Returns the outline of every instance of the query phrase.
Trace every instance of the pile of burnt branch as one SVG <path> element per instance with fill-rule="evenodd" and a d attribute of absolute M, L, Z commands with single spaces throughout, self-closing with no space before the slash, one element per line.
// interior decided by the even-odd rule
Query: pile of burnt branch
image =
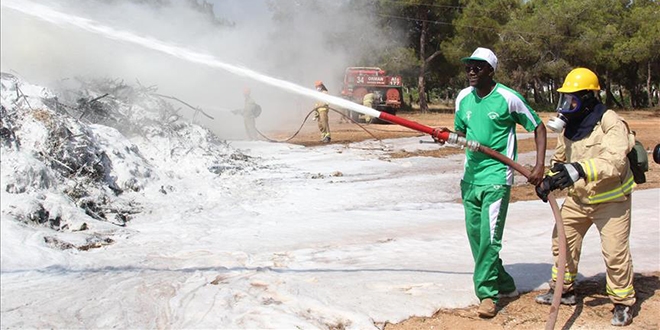
<path fill-rule="evenodd" d="M 88 124 L 99 124 L 116 128 L 123 134 L 127 136 L 145 134 L 145 127 L 156 126 L 168 127 L 182 119 L 178 109 L 168 102 L 154 95 L 157 91 L 157 86 L 131 86 L 118 79 L 100 78 L 91 79 L 79 78 L 73 78 L 73 83 L 63 84 L 61 88 L 56 91 L 57 96 L 44 100 L 44 103 L 54 108 Z"/>
<path fill-rule="evenodd" d="M 71 208 L 77 208 L 93 219 L 123 226 L 129 221 L 132 215 L 141 211 L 140 205 L 118 198 L 126 189 L 135 190 L 140 188 L 125 181 L 121 187 L 117 182 L 117 178 L 112 171 L 112 162 L 100 144 L 97 136 L 84 124 L 69 115 L 63 114 L 49 107 L 43 100 L 54 98 L 44 89 L 41 93 L 45 98 L 25 94 L 22 88 L 23 84 L 21 80 L 11 75 L 2 73 L 2 103 L 0 109 L 0 138 L 3 158 L 2 165 L 2 189 L 9 194 L 23 195 L 23 207 L 14 207 L 8 210 L 19 221 L 47 226 L 56 230 L 72 230 L 81 228 L 80 221 L 68 221 L 66 214 L 73 214 L 65 211 L 69 206 L 53 202 L 60 193 L 66 196 Z M 35 86 L 29 86 L 33 91 Z"/>
<path fill-rule="evenodd" d="M 212 118 L 201 110 L 173 96 L 159 94 L 155 86 L 129 85 L 120 80 L 106 79 L 71 79 L 78 85 L 53 91 L 29 84 L 10 74 L 1 73 L 2 101 L 0 111 L 0 146 L 2 150 L 2 191 L 23 196 L 30 201 L 8 210 L 18 221 L 46 226 L 60 231 L 77 231 L 87 229 L 89 220 L 107 222 L 124 227 L 134 214 L 141 212 L 141 206 L 125 194 L 140 192 L 151 184 L 161 185 L 160 177 L 184 177 L 178 164 L 185 158 L 188 164 L 200 164 L 197 173 L 204 171 L 219 175 L 240 174 L 256 167 L 253 159 L 232 148 L 208 130 L 194 123 L 196 116 L 202 115 Z M 71 207 L 83 211 L 87 219 L 73 221 L 76 212 L 63 211 L 67 206 L 53 200 L 62 193 Z M 181 113 L 183 109 L 194 112 L 185 118 Z M 177 187 L 171 186 L 168 190 L 173 191 Z"/>
<path fill-rule="evenodd" d="M 147 145 L 158 146 L 158 157 L 174 163 L 195 154 L 206 157 L 207 170 L 218 174 L 218 168 L 237 170 L 249 167 L 250 158 L 234 149 L 207 129 L 196 124 L 200 116 L 211 120 L 215 119 L 202 109 L 192 105 L 188 102 L 177 97 L 160 93 L 157 86 L 144 86 L 139 81 L 134 85 L 130 85 L 119 79 L 98 78 L 94 79 L 74 78 L 73 87 L 63 88 L 57 91 L 57 97 L 45 99 L 44 103 L 85 123 L 92 124 L 99 124 L 115 128 L 131 140 L 138 135 Z M 145 150 L 143 143 L 138 143 Z"/>

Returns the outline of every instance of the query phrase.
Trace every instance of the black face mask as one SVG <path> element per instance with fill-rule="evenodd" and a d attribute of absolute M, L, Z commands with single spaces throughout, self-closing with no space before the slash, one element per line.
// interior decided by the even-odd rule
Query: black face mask
<path fill-rule="evenodd" d="M 593 94 L 591 96 L 584 100 L 581 111 L 574 114 L 569 118 L 567 118 L 567 124 L 565 128 L 564 135 L 567 138 L 573 141 L 577 141 L 582 139 L 589 135 L 593 130 L 594 126 L 600 121 L 604 113 L 608 108 L 598 101 Z"/>
<path fill-rule="evenodd" d="M 569 124 L 572 122 L 575 124 L 579 124 L 579 122 L 591 113 L 595 106 L 599 103 L 595 96 L 592 92 L 587 92 L 584 94 L 579 96 L 581 103 L 580 107 L 577 111 L 569 113 L 562 113 L 567 120 Z"/>
<path fill-rule="evenodd" d="M 560 97 L 557 108 L 557 117 L 550 119 L 547 125 L 553 132 L 561 132 L 565 127 L 570 130 L 572 126 L 574 130 L 593 110 L 599 103 L 592 91 L 581 91 L 580 92 L 565 94 L 560 94 Z"/>

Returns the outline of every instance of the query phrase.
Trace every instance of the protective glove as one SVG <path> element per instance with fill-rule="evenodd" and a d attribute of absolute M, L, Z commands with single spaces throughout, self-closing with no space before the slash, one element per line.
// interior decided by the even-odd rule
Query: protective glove
<path fill-rule="evenodd" d="M 555 173 L 552 177 L 553 184 L 550 186 L 556 186 L 562 189 L 566 188 L 573 185 L 577 181 L 581 178 L 585 178 L 585 173 L 582 167 L 579 163 L 576 162 L 567 164 L 559 163 L 554 165 L 550 170 Z"/>
<path fill-rule="evenodd" d="M 535 187 L 536 193 L 539 198 L 544 202 L 548 203 L 548 196 L 551 191 L 557 189 L 557 187 L 553 186 L 554 182 L 552 177 L 550 176 L 545 176 L 541 183 Z"/>

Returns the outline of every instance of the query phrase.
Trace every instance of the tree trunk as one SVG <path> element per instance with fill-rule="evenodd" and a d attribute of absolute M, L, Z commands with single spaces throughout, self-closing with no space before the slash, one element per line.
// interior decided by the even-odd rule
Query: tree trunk
<path fill-rule="evenodd" d="M 423 113 L 427 112 L 428 108 L 426 93 L 425 88 L 425 80 L 424 73 L 426 69 L 426 65 L 424 62 L 421 66 L 418 77 L 419 102 L 420 109 L 422 113 Z"/>
<path fill-rule="evenodd" d="M 425 80 L 425 73 L 431 61 L 436 57 L 442 53 L 439 49 L 426 58 L 426 50 L 428 30 L 428 9 L 424 6 L 420 6 L 418 13 L 419 13 L 418 18 L 421 23 L 419 51 L 419 58 L 421 62 L 420 69 L 418 75 L 419 104 L 421 112 L 428 112 L 428 107 L 429 97 L 426 91 Z"/>
<path fill-rule="evenodd" d="M 423 22 L 421 22 L 422 26 L 420 35 L 419 56 L 421 63 L 420 69 L 418 75 L 419 106 L 422 113 L 426 113 L 428 111 L 428 107 L 425 88 L 425 72 L 427 67 L 427 63 L 425 60 L 426 42 L 428 30 L 428 24 L 427 19 L 428 15 L 425 6 L 420 6 L 420 15 L 419 19 Z"/>
<path fill-rule="evenodd" d="M 607 108 L 611 108 L 614 103 L 614 97 L 612 93 L 611 88 L 609 73 L 609 69 L 605 74 L 605 80 L 604 84 L 606 97 L 605 95 L 605 104 Z"/>
<path fill-rule="evenodd" d="M 548 96 L 548 102 L 551 104 L 556 104 L 555 99 L 555 92 L 556 94 L 555 87 L 555 80 L 553 79 L 548 82 L 548 91 L 549 89 Z"/>
<path fill-rule="evenodd" d="M 607 107 L 609 108 L 610 107 L 614 104 L 619 108 L 624 108 L 624 106 L 622 103 L 623 99 L 623 95 L 622 97 L 622 101 L 621 102 L 617 100 L 615 96 L 612 92 L 611 89 L 608 89 L 607 92 L 606 105 L 609 104 Z M 619 89 L 619 93 L 621 96 L 621 93 Z"/>
<path fill-rule="evenodd" d="M 647 63 L 647 77 L 646 86 L 648 101 L 649 106 L 651 107 L 655 106 L 654 101 L 652 96 L 651 83 L 651 63 L 650 59 Z"/>
<path fill-rule="evenodd" d="M 619 96 L 621 100 L 621 103 L 617 103 L 620 104 L 621 108 L 625 109 L 625 100 L 624 91 L 622 86 L 618 86 L 618 90 Z M 616 103 L 616 100 L 615 101 Z"/>
<path fill-rule="evenodd" d="M 538 78 L 534 78 L 533 81 L 533 88 L 534 100 L 536 104 L 541 104 L 542 101 L 539 89 L 540 83 L 540 82 Z"/>
<path fill-rule="evenodd" d="M 618 108 L 623 108 L 623 105 L 617 100 L 612 91 L 612 87 L 609 72 L 608 70 L 606 73 L 605 85 L 606 95 L 606 100 L 605 105 L 609 108 L 610 108 L 615 104 L 616 104 Z"/>

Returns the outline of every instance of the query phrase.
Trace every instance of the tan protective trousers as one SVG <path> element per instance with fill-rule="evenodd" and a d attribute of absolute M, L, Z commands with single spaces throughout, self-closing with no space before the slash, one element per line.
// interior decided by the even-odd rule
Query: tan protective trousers
<path fill-rule="evenodd" d="M 321 133 L 321 137 L 322 139 L 328 137 L 330 137 L 330 133 L 328 113 L 328 108 L 319 108 L 317 109 L 319 116 L 318 123 L 318 127 Z"/>
<path fill-rule="evenodd" d="M 626 201 L 595 204 L 584 204 L 577 202 L 572 197 L 567 197 L 561 208 L 561 214 L 563 218 L 567 242 L 567 259 L 566 272 L 564 276 L 565 290 L 572 288 L 577 275 L 583 240 L 585 235 L 593 223 L 596 227 L 600 235 L 602 252 L 606 267 L 606 288 L 609 298 L 613 303 L 631 306 L 635 303 L 635 292 L 633 286 L 633 274 L 632 259 L 629 246 L 629 241 L 631 222 L 631 194 Z M 557 278 L 558 241 L 556 227 L 552 239 L 552 251 L 555 263 L 552 270 L 552 287 Z"/>
<path fill-rule="evenodd" d="M 256 140 L 258 139 L 258 135 L 255 124 L 255 117 L 249 116 L 244 116 L 244 126 L 249 139 L 252 140 Z"/>

